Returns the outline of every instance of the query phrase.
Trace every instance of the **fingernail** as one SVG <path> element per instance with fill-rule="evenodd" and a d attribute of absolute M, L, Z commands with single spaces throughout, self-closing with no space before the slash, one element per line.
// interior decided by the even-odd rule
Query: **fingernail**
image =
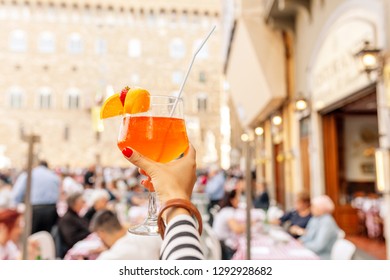
<path fill-rule="evenodd" d="M 131 157 L 131 156 L 133 153 L 132 149 L 128 148 L 126 148 L 122 150 L 123 155 L 128 158 Z"/>

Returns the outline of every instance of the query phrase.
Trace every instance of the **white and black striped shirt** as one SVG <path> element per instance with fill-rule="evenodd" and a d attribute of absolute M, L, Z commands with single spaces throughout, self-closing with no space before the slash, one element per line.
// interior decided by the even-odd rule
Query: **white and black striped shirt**
<path fill-rule="evenodd" d="M 162 245 L 160 253 L 160 259 L 165 260 L 204 260 L 204 255 L 201 248 L 199 232 L 196 228 L 195 222 L 193 218 L 187 215 L 178 215 L 171 220 L 168 224 L 166 228 L 165 235 Z"/>

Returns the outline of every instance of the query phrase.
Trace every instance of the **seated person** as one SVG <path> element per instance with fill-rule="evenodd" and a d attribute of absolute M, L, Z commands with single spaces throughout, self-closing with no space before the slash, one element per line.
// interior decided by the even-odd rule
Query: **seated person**
<path fill-rule="evenodd" d="M 79 214 L 84 207 L 85 201 L 82 193 L 72 193 L 67 199 L 68 209 L 64 216 L 59 220 L 58 225 L 59 233 L 65 247 L 64 252 L 71 248 L 74 244 L 88 236 L 90 232 L 88 228 L 88 222 L 84 218 L 79 216 Z"/>
<path fill-rule="evenodd" d="M 282 225 L 288 224 L 287 230 L 294 238 L 298 238 L 303 234 L 306 227 L 311 217 L 310 204 L 310 197 L 307 193 L 303 192 L 298 194 L 295 203 L 295 209 L 285 213 L 282 217 L 275 221 L 271 221 L 271 223 Z"/>
<path fill-rule="evenodd" d="M 235 235 L 244 233 L 246 228 L 245 223 L 239 222 L 236 218 L 236 210 L 238 206 L 239 202 L 240 192 L 235 189 L 229 192 L 226 192 L 220 204 L 221 209 L 215 216 L 213 225 L 213 229 L 217 236 L 220 241 L 222 250 L 222 259 L 227 260 L 231 259 L 235 252 L 237 248 L 236 239 Z"/>
<path fill-rule="evenodd" d="M 270 205 L 270 201 L 269 194 L 268 194 L 266 182 L 257 182 L 256 172 L 252 171 L 252 184 L 254 192 L 253 195 L 254 199 L 253 200 L 253 207 L 258 209 L 262 209 L 265 211 L 267 211 Z"/>
<path fill-rule="evenodd" d="M 99 237 L 108 249 L 99 255 L 98 260 L 125 260 L 136 259 L 138 260 L 159 259 L 160 248 L 162 241 L 160 236 L 145 236 L 130 234 L 120 223 L 116 215 L 112 212 L 108 210 L 101 210 L 95 215 L 91 222 L 91 228 Z"/>
<path fill-rule="evenodd" d="M 258 208 L 267 211 L 270 205 L 270 201 L 268 193 L 266 187 L 266 183 L 256 183 L 255 186 L 256 186 L 257 194 L 254 199 L 253 204 L 254 208 Z"/>
<path fill-rule="evenodd" d="M 5 209 L 11 206 L 12 206 L 12 187 L 11 185 L 0 180 L 0 210 L 3 209 Z"/>
<path fill-rule="evenodd" d="M 138 184 L 138 180 L 135 179 L 135 181 L 133 185 L 131 186 L 131 190 L 128 191 L 126 197 L 127 195 L 127 200 L 130 205 L 133 206 L 143 206 L 147 205 L 148 200 L 147 197 L 148 195 L 144 188 L 140 185 Z"/>
<path fill-rule="evenodd" d="M 22 227 L 20 226 L 22 221 L 22 215 L 16 211 L 9 209 L 0 210 L 0 260 L 13 260 L 20 259 L 21 255 L 20 250 L 17 245 L 20 237 L 22 233 Z"/>
<path fill-rule="evenodd" d="M 22 251 L 19 245 L 20 243 L 24 225 L 23 219 L 23 215 L 16 211 L 17 210 L 7 208 L 0 210 L 0 260 L 18 260 L 22 258 Z M 36 241 L 28 240 L 27 255 L 28 259 L 32 260 L 37 258 L 39 255 L 39 245 Z"/>
<path fill-rule="evenodd" d="M 100 210 L 106 209 L 108 201 L 109 201 L 110 197 L 109 193 L 106 190 L 102 189 L 96 189 L 91 193 L 90 202 L 91 207 L 90 207 L 84 215 L 84 217 L 88 222 L 89 224 L 96 212 Z"/>
<path fill-rule="evenodd" d="M 309 249 L 315 253 L 322 259 L 330 259 L 331 250 L 338 237 L 340 230 L 335 221 L 332 215 L 331 215 L 335 207 L 333 202 L 327 195 L 322 195 L 317 197 L 312 200 L 311 207 L 312 218 L 310 220 L 305 230 L 303 236 L 299 239 L 305 247 Z"/>

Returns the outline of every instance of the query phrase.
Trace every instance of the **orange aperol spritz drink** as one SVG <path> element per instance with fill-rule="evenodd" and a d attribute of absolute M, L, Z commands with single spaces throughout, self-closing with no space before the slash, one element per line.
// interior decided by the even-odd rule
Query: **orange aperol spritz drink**
<path fill-rule="evenodd" d="M 127 147 L 130 147 L 136 150 L 143 155 L 155 161 L 163 163 L 169 162 L 179 157 L 188 147 L 188 141 L 184 119 L 170 117 L 148 116 L 134 116 L 128 115 L 123 118 L 122 128 L 121 130 L 122 134 L 118 140 L 118 147 L 122 150 Z"/>
<path fill-rule="evenodd" d="M 183 101 L 179 98 L 168 96 L 151 96 L 150 97 L 150 108 L 145 112 L 130 114 L 126 113 L 123 117 L 118 138 L 118 146 L 121 151 L 127 147 L 134 149 L 146 157 L 158 162 L 164 163 L 169 162 L 178 158 L 185 152 L 189 144 L 183 114 Z M 134 226 L 129 229 L 131 233 L 143 235 L 158 235 L 157 218 L 157 200 L 154 192 L 149 192 L 149 201 L 147 217 L 143 224 Z"/>

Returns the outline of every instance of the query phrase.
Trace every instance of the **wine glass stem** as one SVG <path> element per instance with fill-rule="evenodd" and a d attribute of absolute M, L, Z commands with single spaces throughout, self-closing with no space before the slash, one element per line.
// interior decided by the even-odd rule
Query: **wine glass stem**
<path fill-rule="evenodd" d="M 149 199 L 148 208 L 148 214 L 147 219 L 149 223 L 157 222 L 157 204 L 156 193 L 154 192 L 149 192 L 148 199 Z"/>

